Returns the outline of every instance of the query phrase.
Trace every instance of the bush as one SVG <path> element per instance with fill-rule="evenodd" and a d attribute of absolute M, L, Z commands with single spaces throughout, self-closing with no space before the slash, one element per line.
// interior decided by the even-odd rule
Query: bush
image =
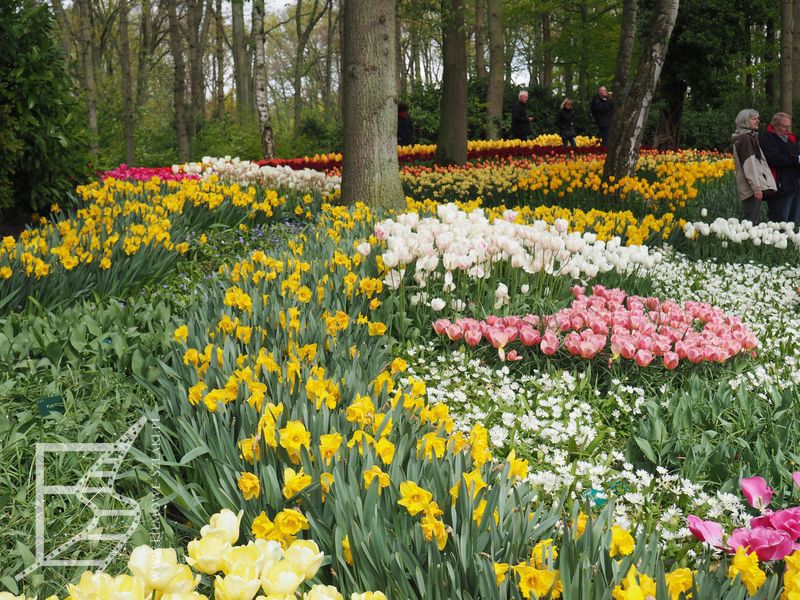
<path fill-rule="evenodd" d="M 76 179 L 86 173 L 88 158 L 88 137 L 79 117 L 79 109 L 60 49 L 52 32 L 52 16 L 48 7 L 29 0 L 0 3 L 0 132 L 0 204 L 0 210 L 15 205 L 37 210 L 58 199 L 74 187 Z"/>

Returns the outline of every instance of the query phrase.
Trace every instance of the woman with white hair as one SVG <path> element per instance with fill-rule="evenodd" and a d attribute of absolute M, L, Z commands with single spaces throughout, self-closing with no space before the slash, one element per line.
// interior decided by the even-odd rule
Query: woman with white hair
<path fill-rule="evenodd" d="M 743 109 L 736 117 L 736 129 L 732 136 L 733 155 L 736 171 L 735 179 L 737 188 L 742 205 L 742 220 L 750 221 L 754 226 L 760 222 L 761 203 L 765 192 L 776 191 L 776 183 L 759 144 L 758 131 L 760 120 L 758 111 L 752 109 Z"/>

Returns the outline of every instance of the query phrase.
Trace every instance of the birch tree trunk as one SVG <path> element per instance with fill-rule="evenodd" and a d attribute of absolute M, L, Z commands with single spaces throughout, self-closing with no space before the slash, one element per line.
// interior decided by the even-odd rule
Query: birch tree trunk
<path fill-rule="evenodd" d="M 397 100 L 395 94 L 395 45 L 393 37 L 395 32 L 395 0 L 347 0 L 344 7 L 343 64 L 343 126 L 344 130 L 341 199 L 346 205 L 361 201 L 375 207 L 401 209 L 405 206 L 397 156 Z"/>
<path fill-rule="evenodd" d="M 132 82 L 130 52 L 128 33 L 128 15 L 129 11 L 128 0 L 119 0 L 119 33 L 120 41 L 119 45 L 121 72 L 122 111 L 123 115 L 123 131 L 125 147 L 125 162 L 130 165 L 135 164 L 134 149 L 134 130 L 133 113 Z"/>
<path fill-rule="evenodd" d="M 625 95 L 625 88 L 628 82 L 631 65 L 636 32 L 636 22 L 637 16 L 638 0 L 623 0 L 622 20 L 613 89 L 616 101 L 619 102 Z"/>
<path fill-rule="evenodd" d="M 476 75 L 478 80 L 486 80 L 487 76 L 487 72 L 485 54 L 485 36 L 484 28 L 486 17 L 486 0 L 475 0 L 475 26 L 474 30 L 475 42 L 475 57 Z"/>
<path fill-rule="evenodd" d="M 794 13 L 793 0 L 781 0 L 781 41 L 780 74 L 781 86 L 780 103 L 781 111 L 791 115 L 793 102 L 793 70 L 792 65 L 793 57 L 792 52 L 793 48 L 794 26 Z"/>
<path fill-rule="evenodd" d="M 464 7 L 463 0 L 442 0 L 442 27 L 443 41 L 442 45 L 443 71 L 440 111 L 440 121 L 435 162 L 440 165 L 465 164 L 467 159 L 467 73 L 466 40 L 464 24 Z"/>
<path fill-rule="evenodd" d="M 678 15 L 679 0 L 659 0 L 656 5 L 646 45 L 642 49 L 635 77 L 629 83 L 628 92 L 619 104 L 614 107 L 608 152 L 603 171 L 603 179 L 607 182 L 612 175 L 617 179 L 633 174 L 648 112 L 658 83 L 672 32 Z"/>
<path fill-rule="evenodd" d="M 488 25 L 489 47 L 490 71 L 487 94 L 487 121 L 486 134 L 488 139 L 495 140 L 500 138 L 502 131 L 501 123 L 502 117 L 505 68 L 503 26 L 503 0 L 488 0 Z"/>
<path fill-rule="evenodd" d="M 168 13 L 170 46 L 174 65 L 174 81 L 173 85 L 176 135 L 178 144 L 179 157 L 183 161 L 188 161 L 190 157 L 189 139 L 186 118 L 186 97 L 185 66 L 179 28 L 180 28 L 177 13 L 176 0 L 166 0 Z"/>
<path fill-rule="evenodd" d="M 254 52 L 255 56 L 254 71 L 256 106 L 259 121 L 262 152 L 265 158 L 269 159 L 274 157 L 275 149 L 268 103 L 266 68 L 265 63 L 265 49 L 266 35 L 264 27 L 264 19 L 265 9 L 264 0 L 253 0 L 252 24 L 255 35 L 255 45 Z"/>

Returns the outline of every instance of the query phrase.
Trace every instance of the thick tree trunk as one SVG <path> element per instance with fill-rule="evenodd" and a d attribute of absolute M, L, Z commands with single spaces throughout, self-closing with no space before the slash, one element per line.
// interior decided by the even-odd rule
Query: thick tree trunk
<path fill-rule="evenodd" d="M 621 28 L 620 35 L 613 88 L 616 101 L 619 102 L 625 96 L 625 89 L 628 82 L 631 65 L 636 32 L 636 25 L 638 0 L 623 0 L 623 7 Z"/>
<path fill-rule="evenodd" d="M 344 9 L 343 63 L 344 129 L 341 200 L 346 204 L 362 201 L 372 206 L 397 209 L 401 209 L 405 206 L 397 156 L 397 100 L 395 94 L 395 46 L 393 38 L 395 31 L 395 0 L 347 0 Z"/>
<path fill-rule="evenodd" d="M 252 94 L 250 88 L 248 60 L 246 46 L 243 4 L 244 0 L 232 0 L 232 49 L 234 68 L 234 83 L 237 101 L 237 114 L 240 122 L 245 121 L 252 111 Z"/>
<path fill-rule="evenodd" d="M 679 0 L 658 0 L 646 44 L 642 49 L 635 77 L 629 83 L 628 92 L 619 105 L 615 106 L 610 135 L 609 149 L 604 167 L 603 178 L 607 182 L 612 175 L 618 180 L 623 177 L 633 175 L 646 120 L 654 92 L 657 86 L 678 12 Z"/>
<path fill-rule="evenodd" d="M 223 119 L 225 114 L 224 99 L 225 101 L 224 82 L 224 70 L 225 62 L 224 39 L 224 23 L 222 11 L 222 0 L 215 0 L 215 84 L 214 88 L 215 106 L 216 115 L 218 119 Z"/>
<path fill-rule="evenodd" d="M 82 69 L 82 81 L 86 97 L 88 126 L 92 134 L 91 147 L 93 155 L 97 156 L 98 145 L 97 100 L 97 91 L 95 75 L 95 69 L 93 35 L 90 12 L 91 11 L 90 0 L 78 0 L 77 4 L 79 27 L 79 32 L 80 53 Z"/>
<path fill-rule="evenodd" d="M 541 18 L 541 38 L 542 52 L 541 85 L 549 91 L 552 87 L 552 78 L 554 65 L 553 52 L 551 46 L 551 16 L 549 12 L 544 12 Z"/>
<path fill-rule="evenodd" d="M 168 13 L 170 46 L 174 65 L 174 82 L 173 86 L 176 134 L 178 145 L 179 156 L 182 161 L 188 161 L 190 157 L 189 135 L 187 130 L 186 113 L 186 97 L 185 66 L 180 35 L 180 26 L 177 14 L 176 0 L 166 0 Z"/>
<path fill-rule="evenodd" d="M 463 0 L 442 0 L 442 24 L 443 42 L 442 46 L 443 68 L 443 75 L 440 111 L 440 123 L 435 161 L 439 165 L 465 165 L 467 158 L 467 71 L 466 40 L 464 24 L 464 7 Z"/>
<path fill-rule="evenodd" d="M 503 27 L 503 0 L 488 0 L 488 23 L 490 71 L 487 94 L 487 119 L 486 134 L 488 139 L 495 140 L 501 138 L 502 128 L 501 124 L 502 118 L 505 69 Z"/>
<path fill-rule="evenodd" d="M 268 103 L 267 86 L 267 79 L 265 63 L 265 48 L 266 36 L 264 26 L 264 17 L 265 11 L 264 0 L 253 0 L 252 15 L 252 24 L 255 35 L 255 46 L 254 50 L 255 58 L 254 70 L 256 105 L 259 121 L 262 151 L 264 158 L 270 159 L 274 157 L 275 149 Z"/>
<path fill-rule="evenodd" d="M 119 34 L 120 40 L 119 47 L 120 53 L 123 131 L 125 146 L 125 162 L 130 165 L 135 164 L 134 147 L 134 132 L 132 86 L 131 64 L 128 31 L 128 0 L 119 0 Z"/>
<path fill-rule="evenodd" d="M 781 25 L 780 64 L 781 94 L 780 103 L 781 111 L 791 115 L 793 103 L 793 70 L 792 65 L 793 57 L 792 53 L 793 47 L 794 27 L 794 13 L 793 0 L 781 0 Z"/>
<path fill-rule="evenodd" d="M 485 53 L 485 34 L 484 32 L 487 6 L 486 5 L 487 0 L 475 0 L 475 25 L 474 30 L 476 75 L 478 80 L 484 81 L 487 77 L 487 73 Z"/>

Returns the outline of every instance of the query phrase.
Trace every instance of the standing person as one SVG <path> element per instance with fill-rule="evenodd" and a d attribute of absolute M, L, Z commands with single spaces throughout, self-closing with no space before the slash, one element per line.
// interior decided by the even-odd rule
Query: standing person
<path fill-rule="evenodd" d="M 526 105 L 529 95 L 527 90 L 519 91 L 518 100 L 512 108 L 511 135 L 512 139 L 529 140 L 532 135 L 531 121 L 533 121 L 533 117 L 528 115 Z"/>
<path fill-rule="evenodd" d="M 754 225 L 759 224 L 761 203 L 764 196 L 764 192 L 776 190 L 776 185 L 768 164 L 759 144 L 758 131 L 760 120 L 758 111 L 751 109 L 743 109 L 738 114 L 735 121 L 736 129 L 732 136 L 732 149 L 736 172 L 736 185 L 742 205 L 742 220 L 748 220 Z"/>
<path fill-rule="evenodd" d="M 800 149 L 797 144 L 795 136 L 790 133 L 792 121 L 791 116 L 786 113 L 778 112 L 773 116 L 770 128 L 759 136 L 759 143 L 766 160 L 772 171 L 777 188 L 777 193 L 767 197 L 769 220 L 777 222 L 792 222 L 797 224 L 800 219 Z"/>
<path fill-rule="evenodd" d="M 604 85 L 598 86 L 598 93 L 592 98 L 590 108 L 590 115 L 593 122 L 597 125 L 601 141 L 601 146 L 607 147 L 613 111 L 613 101 L 610 93 Z"/>
<path fill-rule="evenodd" d="M 398 116 L 397 139 L 398 145 L 404 146 L 407 145 L 412 145 L 414 142 L 414 133 L 413 122 L 408 114 L 409 108 L 407 103 L 402 102 L 398 104 Z"/>
<path fill-rule="evenodd" d="M 574 104 L 572 99 L 567 98 L 560 104 L 560 109 L 556 117 L 555 124 L 562 141 L 564 147 L 576 147 L 576 134 L 574 126 L 573 109 Z"/>

